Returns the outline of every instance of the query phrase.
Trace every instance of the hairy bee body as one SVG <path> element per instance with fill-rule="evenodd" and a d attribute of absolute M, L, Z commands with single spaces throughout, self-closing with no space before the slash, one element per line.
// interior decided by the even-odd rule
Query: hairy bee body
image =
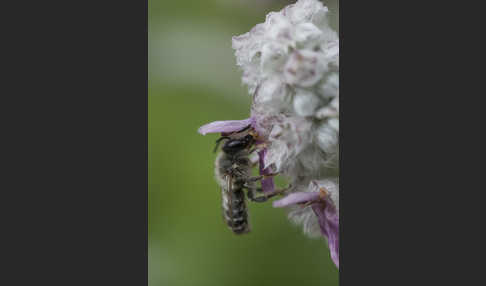
<path fill-rule="evenodd" d="M 256 182 L 261 180 L 266 176 L 272 176 L 276 174 L 266 174 L 262 176 L 251 177 L 252 166 L 258 162 L 250 160 L 250 155 L 260 147 L 255 145 L 257 141 L 258 135 L 248 126 L 239 131 L 231 133 L 224 133 L 216 142 L 216 146 L 214 151 L 217 151 L 220 143 L 225 140 L 220 152 L 217 157 L 215 163 L 215 176 L 217 181 L 221 188 L 222 194 L 222 198 L 223 218 L 230 229 L 236 234 L 248 233 L 250 230 L 248 219 L 248 210 L 246 202 L 246 196 L 250 201 L 261 203 L 266 201 L 270 198 L 285 191 L 286 190 L 274 190 L 261 196 L 257 196 L 256 193 L 263 193 L 263 188 L 257 187 Z"/>
<path fill-rule="evenodd" d="M 248 211 L 244 189 L 252 183 L 247 181 L 251 174 L 251 163 L 249 159 L 249 153 L 247 149 L 243 149 L 233 153 L 223 151 L 219 153 L 215 163 L 215 175 L 218 182 L 221 187 L 222 195 L 223 218 L 230 229 L 236 234 L 248 233 L 250 230 L 248 219 Z"/>

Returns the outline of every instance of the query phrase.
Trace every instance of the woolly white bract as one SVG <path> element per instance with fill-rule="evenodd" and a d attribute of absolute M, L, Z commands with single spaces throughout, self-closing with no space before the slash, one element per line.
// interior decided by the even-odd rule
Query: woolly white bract
<path fill-rule="evenodd" d="M 339 167 L 339 40 L 337 34 L 328 25 L 328 9 L 318 0 L 300 0 L 278 12 L 272 12 L 267 15 L 265 22 L 257 25 L 249 32 L 233 38 L 233 47 L 236 51 L 237 64 L 243 69 L 243 83 L 249 87 L 249 93 L 253 96 L 252 117 L 255 121 L 255 129 L 267 140 L 267 153 L 264 159 L 264 165 L 271 168 L 273 172 L 279 172 L 289 178 L 293 192 L 315 192 L 324 187 L 327 191 L 330 199 L 338 212 L 339 206 L 339 189 L 338 185 Z M 304 226 L 304 232 L 312 236 L 321 235 L 318 221 L 310 206 L 305 207 L 293 206 L 294 210 L 289 213 L 291 220 Z"/>
<path fill-rule="evenodd" d="M 284 198 L 273 202 L 273 207 L 290 207 L 289 217 L 291 221 L 303 225 L 304 232 L 312 237 L 321 235 L 327 238 L 332 260 L 339 268 L 339 87 L 339 42 L 337 34 L 329 27 L 327 19 L 328 9 L 316 0 L 300 0 L 280 11 L 269 13 L 264 23 L 256 25 L 250 32 L 233 38 L 233 47 L 236 51 L 237 64 L 243 69 L 243 81 L 248 87 L 253 99 L 250 118 L 243 120 L 217 121 L 202 126 L 199 130 L 200 134 L 213 133 L 231 133 L 249 125 L 258 132 L 258 141 L 264 143 L 266 147 L 258 153 L 261 174 L 279 173 L 287 177 L 292 186 Z M 266 193 L 274 191 L 273 178 L 262 179 L 262 188 Z"/>

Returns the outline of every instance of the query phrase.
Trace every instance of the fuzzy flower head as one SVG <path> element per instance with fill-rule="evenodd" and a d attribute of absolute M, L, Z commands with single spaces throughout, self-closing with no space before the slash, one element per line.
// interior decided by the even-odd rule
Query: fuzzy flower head
<path fill-rule="evenodd" d="M 276 207 L 291 206 L 290 219 L 296 223 L 303 225 L 305 233 L 311 236 L 324 235 L 328 240 L 333 260 L 338 264 L 338 229 L 339 193 L 338 189 L 339 161 L 339 40 L 336 32 L 328 26 L 328 9 L 318 0 L 300 0 L 278 12 L 272 12 L 267 15 L 265 22 L 257 25 L 249 32 L 233 38 L 233 46 L 238 64 L 243 70 L 242 82 L 246 84 L 253 99 L 251 111 L 254 127 L 267 143 L 266 153 L 263 160 L 264 167 L 287 177 L 292 185 L 291 194 L 275 204 Z M 316 200 L 315 196 L 326 189 L 327 199 Z M 308 198 L 307 203 L 299 200 L 303 198 Z"/>
<path fill-rule="evenodd" d="M 312 237 L 323 236 L 327 239 L 333 261 L 339 267 L 339 118 L 339 40 L 337 34 L 328 26 L 328 9 L 318 0 L 300 0 L 278 12 L 272 12 L 267 15 L 265 22 L 257 25 L 250 32 L 232 38 L 237 63 L 243 71 L 242 82 L 246 84 L 253 99 L 250 118 L 245 120 L 214 122 L 201 127 L 199 132 L 203 134 L 211 132 L 231 132 L 250 124 L 267 147 L 259 153 L 261 174 L 278 173 L 288 178 L 291 187 L 286 197 L 274 202 L 274 207 L 288 207 L 290 220 L 303 226 L 305 233 Z M 262 188 L 267 191 L 274 189 L 273 180 L 262 181 Z"/>
<path fill-rule="evenodd" d="M 249 92 L 253 95 L 252 116 L 256 122 L 257 131 L 271 143 L 265 162 L 266 167 L 272 165 L 275 171 L 289 171 L 296 168 L 315 170 L 314 162 L 294 159 L 307 149 L 317 147 L 323 152 L 317 155 L 329 167 L 336 167 L 338 158 L 339 104 L 339 43 L 337 35 L 328 25 L 328 9 L 316 0 L 301 0 L 296 3 L 288 6 L 279 12 L 272 12 L 267 15 L 265 23 L 256 25 L 250 32 L 233 38 L 233 47 L 236 51 L 237 64 L 243 69 L 243 81 L 249 88 Z M 301 161 L 296 167 L 296 161 Z"/>

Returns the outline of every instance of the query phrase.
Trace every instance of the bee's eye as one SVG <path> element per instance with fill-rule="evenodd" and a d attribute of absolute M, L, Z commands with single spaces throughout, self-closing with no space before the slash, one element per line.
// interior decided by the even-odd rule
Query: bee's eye
<path fill-rule="evenodd" d="M 227 141 L 222 148 L 224 152 L 229 153 L 235 153 L 247 147 L 250 142 L 244 138 L 242 139 L 235 139 Z"/>
<path fill-rule="evenodd" d="M 253 140 L 253 136 L 251 135 L 247 135 L 243 138 L 248 142 L 252 142 Z"/>

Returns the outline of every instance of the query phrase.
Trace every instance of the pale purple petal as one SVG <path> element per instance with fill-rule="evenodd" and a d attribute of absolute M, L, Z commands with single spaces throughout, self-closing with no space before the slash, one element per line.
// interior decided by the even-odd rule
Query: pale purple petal
<path fill-rule="evenodd" d="M 331 257 L 336 266 L 339 268 L 339 215 L 332 201 L 326 196 L 323 201 L 321 192 L 294 192 L 279 200 L 273 202 L 273 207 L 283 207 L 303 203 L 316 202 L 311 205 L 312 209 L 317 217 L 322 235 L 327 238 L 328 244 L 330 251 Z"/>
<path fill-rule="evenodd" d="M 252 106 L 251 113 L 251 118 L 253 119 L 252 126 L 257 133 L 261 136 L 266 136 L 268 132 L 263 123 L 265 121 L 265 117 L 260 114 L 253 109 L 253 107 Z"/>
<path fill-rule="evenodd" d="M 295 204 L 301 203 L 305 203 L 311 201 L 317 201 L 319 198 L 320 193 L 318 192 L 294 192 L 281 199 L 277 200 L 272 203 L 274 208 L 275 207 L 284 207 Z"/>
<path fill-rule="evenodd" d="M 204 135 L 208 133 L 228 133 L 241 130 L 242 129 L 253 123 L 253 119 L 251 118 L 247 118 L 249 119 L 239 120 L 217 121 L 212 122 L 204 125 L 199 128 L 198 131 L 199 133 Z"/>
<path fill-rule="evenodd" d="M 319 225 L 320 225 L 321 233 L 327 238 L 330 251 L 331 257 L 336 266 L 339 268 L 339 215 L 331 201 L 326 198 L 325 204 L 313 204 L 312 208 L 318 219 Z"/>
<path fill-rule="evenodd" d="M 261 182 L 262 190 L 263 188 L 264 193 L 269 193 L 274 191 L 275 190 L 275 186 L 273 177 L 267 177 L 269 178 L 264 178 Z M 263 169 L 264 165 L 264 158 L 266 154 L 267 151 L 266 148 L 258 152 L 259 158 L 259 164 L 260 174 L 263 175 L 267 175 L 272 173 L 270 169 L 271 168 L 267 168 Z"/>

